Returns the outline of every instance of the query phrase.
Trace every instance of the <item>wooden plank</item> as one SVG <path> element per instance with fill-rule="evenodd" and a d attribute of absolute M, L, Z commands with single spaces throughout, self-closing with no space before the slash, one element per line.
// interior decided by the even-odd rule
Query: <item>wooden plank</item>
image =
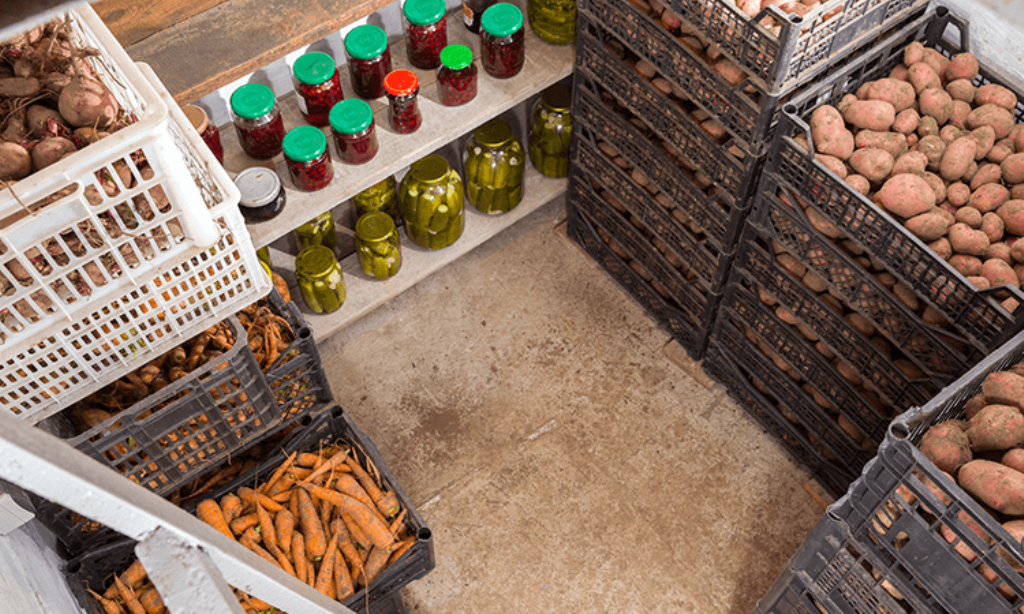
<path fill-rule="evenodd" d="M 140 3 L 136 0 L 101 0 L 92 6 L 123 47 L 128 47 L 156 33 L 169 28 L 220 4 L 228 0 L 163 0 L 159 2 Z"/>
<path fill-rule="evenodd" d="M 85 4 L 87 0 L 0 0 L 0 41 L 4 41 L 60 15 L 77 5 Z"/>

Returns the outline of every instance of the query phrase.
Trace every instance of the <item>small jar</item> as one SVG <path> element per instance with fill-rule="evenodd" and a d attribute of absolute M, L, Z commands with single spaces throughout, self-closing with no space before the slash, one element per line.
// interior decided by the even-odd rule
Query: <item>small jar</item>
<path fill-rule="evenodd" d="M 273 170 L 258 166 L 248 168 L 239 173 L 234 180 L 241 194 L 239 205 L 240 211 L 247 222 L 260 222 L 273 219 L 285 208 L 285 192 L 281 180 Z"/>
<path fill-rule="evenodd" d="M 461 178 L 456 170 L 452 169 L 444 158 L 436 154 L 431 154 L 413 164 L 403 180 L 399 191 L 402 213 L 408 238 L 422 247 L 433 250 L 443 249 L 455 243 L 462 235 L 465 217 L 464 204 L 464 190 Z"/>
<path fill-rule="evenodd" d="M 301 126 L 289 131 L 283 142 L 286 165 L 293 182 L 298 189 L 311 192 L 321 189 L 329 184 L 333 177 L 333 166 L 327 150 L 327 142 L 324 133 L 319 129 L 312 126 Z"/>
<path fill-rule="evenodd" d="M 375 157 L 378 151 L 378 144 L 375 132 L 375 124 L 372 109 L 368 103 L 359 99 L 348 99 L 335 105 L 330 114 L 330 123 L 339 157 L 343 162 L 354 165 L 366 163 Z"/>
<path fill-rule="evenodd" d="M 372 211 L 381 211 L 387 214 L 397 221 L 400 220 L 400 212 L 398 203 L 397 186 L 394 176 L 389 176 L 380 182 L 364 190 L 352 198 L 358 217 Z"/>
<path fill-rule="evenodd" d="M 467 144 L 464 160 L 467 199 L 482 213 L 497 214 L 508 212 L 518 206 L 522 199 L 523 177 L 525 166 L 525 152 L 505 122 L 496 119 L 488 122 L 476 129 Z"/>
<path fill-rule="evenodd" d="M 422 116 L 418 107 L 418 97 L 419 89 L 418 78 L 414 72 L 399 69 L 391 72 L 385 79 L 384 85 L 389 99 L 389 121 L 392 128 L 396 133 L 407 134 L 415 132 L 422 125 Z"/>
<path fill-rule="evenodd" d="M 528 17 L 531 28 L 540 39 L 549 44 L 556 45 L 566 45 L 574 43 L 576 38 L 577 0 L 528 0 Z"/>
<path fill-rule="evenodd" d="M 298 252 L 320 244 L 333 250 L 337 244 L 337 235 L 333 217 L 331 211 L 326 211 L 315 218 L 295 228 L 294 230 Z"/>
<path fill-rule="evenodd" d="M 500 79 L 510 78 L 520 73 L 525 61 L 525 54 L 523 22 L 522 12 L 514 5 L 507 2 L 501 2 L 487 9 L 481 19 L 481 36 L 482 64 L 486 73 L 493 77 Z"/>
<path fill-rule="evenodd" d="M 535 105 L 532 112 L 532 122 L 529 135 L 529 152 L 531 163 L 543 175 L 553 178 L 564 178 L 568 176 L 570 149 L 572 135 L 571 90 L 567 85 L 557 84 L 544 91 L 540 99 Z"/>
<path fill-rule="evenodd" d="M 368 276 L 381 280 L 389 278 L 398 273 L 402 263 L 398 233 L 393 219 L 388 215 L 379 211 L 373 211 L 361 216 L 355 226 L 357 254 L 362 271 Z"/>
<path fill-rule="evenodd" d="M 446 46 L 441 55 L 441 66 L 438 71 L 437 79 L 440 102 L 446 106 L 456 106 L 464 104 L 475 98 L 477 94 L 478 71 L 474 64 L 472 51 L 467 46 L 454 44 Z"/>
<path fill-rule="evenodd" d="M 384 30 L 377 26 L 366 24 L 355 28 L 347 34 L 344 42 L 353 89 L 358 97 L 365 99 L 375 99 L 386 95 L 383 86 L 384 79 L 392 70 L 392 63 L 387 36 Z"/>
<path fill-rule="evenodd" d="M 342 86 L 335 62 L 329 55 L 319 52 L 312 52 L 301 55 L 295 62 L 292 70 L 297 81 L 298 105 L 307 122 L 315 126 L 322 127 L 328 125 L 328 117 L 333 106 L 344 98 Z"/>
<path fill-rule="evenodd" d="M 464 20 L 465 25 L 470 32 L 477 34 L 480 32 L 480 23 L 482 15 L 486 9 L 494 4 L 499 0 L 463 0 L 462 4 Z"/>
<path fill-rule="evenodd" d="M 258 259 L 265 268 L 269 268 L 272 266 L 270 253 L 269 246 L 264 246 L 257 249 L 256 252 Z"/>
<path fill-rule="evenodd" d="M 252 158 L 261 159 L 269 159 L 282 152 L 282 141 L 285 133 L 282 118 L 272 90 L 265 85 L 258 83 L 251 83 L 242 86 L 235 90 L 230 99 L 233 121 L 243 151 Z"/>
<path fill-rule="evenodd" d="M 308 308 L 315 313 L 320 314 L 331 313 L 340 309 L 346 299 L 346 291 L 341 268 L 331 249 L 321 245 L 311 247 L 300 252 L 296 258 L 296 278 L 303 298 Z"/>
<path fill-rule="evenodd" d="M 215 125 L 209 121 L 208 116 L 204 109 L 195 105 L 183 105 L 182 110 L 202 139 L 218 161 L 223 164 L 224 153 L 220 138 L 219 131 Z"/>
<path fill-rule="evenodd" d="M 447 44 L 445 5 L 445 0 L 407 0 L 402 8 L 405 26 L 407 52 L 410 63 L 416 68 L 427 70 L 436 69 L 440 64 L 440 53 Z"/>

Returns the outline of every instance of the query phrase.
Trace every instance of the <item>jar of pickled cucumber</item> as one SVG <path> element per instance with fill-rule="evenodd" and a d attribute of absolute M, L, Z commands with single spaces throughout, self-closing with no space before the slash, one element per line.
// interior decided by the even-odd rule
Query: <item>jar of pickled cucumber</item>
<path fill-rule="evenodd" d="M 401 209 L 408 237 L 417 244 L 428 249 L 439 250 L 454 244 L 462 235 L 464 224 L 464 190 L 462 181 L 457 171 L 451 168 L 444 158 L 436 154 L 431 154 L 413 164 L 402 181 L 399 191 Z"/>
<path fill-rule="evenodd" d="M 256 252 L 258 260 L 266 267 L 268 268 L 272 266 L 270 253 L 268 245 L 257 249 Z"/>
<path fill-rule="evenodd" d="M 531 129 L 529 135 L 529 153 L 531 162 L 538 172 L 548 177 L 557 178 L 564 178 L 568 176 L 571 136 L 572 136 L 571 89 L 564 84 L 557 84 L 544 91 L 540 99 L 533 108 Z"/>
<path fill-rule="evenodd" d="M 380 182 L 364 190 L 352 198 L 358 217 L 372 211 L 381 211 L 389 215 L 396 221 L 400 219 L 400 213 L 397 192 L 397 186 L 394 176 L 389 176 Z"/>
<path fill-rule="evenodd" d="M 333 250 L 337 244 L 337 236 L 333 217 L 331 211 L 326 211 L 315 218 L 299 226 L 294 229 L 297 246 L 299 251 L 318 245 L 322 245 Z"/>
<path fill-rule="evenodd" d="M 300 252 L 296 259 L 296 278 L 305 303 L 310 310 L 318 314 L 331 313 L 339 309 L 345 301 L 346 293 L 341 267 L 332 250 L 322 245 L 311 247 Z"/>
<path fill-rule="evenodd" d="M 399 236 L 393 219 L 388 215 L 380 211 L 372 211 L 358 218 L 355 228 L 357 254 L 362 271 L 368 276 L 382 280 L 396 275 L 399 271 L 402 263 L 400 249 Z"/>
<path fill-rule="evenodd" d="M 545 42 L 554 45 L 568 45 L 576 41 L 577 0 L 528 0 L 528 17 L 530 25 L 536 35 Z"/>
<path fill-rule="evenodd" d="M 491 214 L 500 214 L 514 209 L 522 200 L 523 175 L 525 167 L 525 153 L 506 122 L 494 119 L 477 128 L 469 139 L 464 157 L 465 178 L 467 198 L 480 212 Z"/>

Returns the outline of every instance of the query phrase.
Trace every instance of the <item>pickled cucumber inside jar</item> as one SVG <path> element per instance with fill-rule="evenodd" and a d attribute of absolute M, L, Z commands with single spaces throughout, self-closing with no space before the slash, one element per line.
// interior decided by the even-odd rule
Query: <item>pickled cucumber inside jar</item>
<path fill-rule="evenodd" d="M 395 224 L 391 217 L 381 211 L 373 211 L 359 217 L 355 228 L 356 234 L 357 252 L 361 268 L 366 275 L 378 279 L 386 279 L 398 273 L 401 267 L 400 241 Z"/>
<path fill-rule="evenodd" d="M 371 211 L 379 210 L 389 215 L 397 222 L 400 218 L 400 212 L 396 187 L 397 185 L 394 176 L 388 176 L 383 180 L 359 193 L 353 197 L 353 203 L 356 209 L 357 215 L 363 215 Z"/>
<path fill-rule="evenodd" d="M 531 27 L 536 35 L 545 42 L 554 45 L 567 45 L 575 42 L 576 34 L 577 6 L 576 0 L 528 0 L 528 16 Z"/>
<path fill-rule="evenodd" d="M 529 143 L 529 151 L 531 163 L 543 175 L 554 178 L 563 178 L 568 176 L 569 153 L 572 135 L 572 116 L 570 112 L 571 98 L 571 90 L 568 86 L 557 84 L 544 91 L 533 112 Z"/>
<path fill-rule="evenodd" d="M 337 236 L 332 212 L 328 211 L 294 229 L 299 251 L 318 245 L 323 245 L 334 250 L 337 244 Z"/>
<path fill-rule="evenodd" d="M 435 154 L 431 154 L 413 164 L 402 182 L 400 189 L 400 202 L 407 234 L 414 243 L 429 249 L 441 249 L 449 246 L 461 237 L 464 214 L 464 190 L 461 179 L 444 158 Z"/>
<path fill-rule="evenodd" d="M 477 128 L 468 143 L 465 158 L 467 196 L 472 204 L 483 213 L 498 214 L 506 212 L 516 207 L 522 200 L 522 182 L 525 166 L 523 149 L 505 122 L 498 120 L 492 120 Z"/>
<path fill-rule="evenodd" d="M 317 314 L 332 313 L 342 306 L 347 296 L 341 268 L 331 249 L 320 244 L 303 250 L 296 258 L 296 276 L 303 299 L 309 309 Z"/>

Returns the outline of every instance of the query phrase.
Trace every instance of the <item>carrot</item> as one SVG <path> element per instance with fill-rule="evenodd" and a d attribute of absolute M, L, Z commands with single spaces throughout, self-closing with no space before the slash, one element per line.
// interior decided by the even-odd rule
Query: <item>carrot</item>
<path fill-rule="evenodd" d="M 362 560 L 358 553 L 345 524 L 346 523 L 340 518 L 332 522 L 331 527 L 331 531 L 338 539 L 338 546 L 345 559 L 352 567 L 354 571 L 351 575 L 353 583 L 357 581 L 362 568 Z"/>
<path fill-rule="evenodd" d="M 348 474 L 337 475 L 333 487 L 338 491 L 353 497 L 368 506 L 375 507 L 375 503 L 356 478 Z"/>
<path fill-rule="evenodd" d="M 259 522 L 259 518 L 257 513 L 253 512 L 239 517 L 232 521 L 229 526 L 231 531 L 235 534 L 240 534 L 245 532 L 248 528 L 256 526 Z"/>
<path fill-rule="evenodd" d="M 325 530 L 329 528 L 333 514 L 334 509 L 333 505 L 328 502 L 321 501 L 320 517 L 321 523 Z"/>
<path fill-rule="evenodd" d="M 263 548 L 254 541 L 243 535 L 238 541 L 241 544 L 255 553 L 265 560 L 280 568 L 281 566 L 277 559 L 275 558 Z"/>
<path fill-rule="evenodd" d="M 306 541 L 306 549 L 309 556 L 314 557 L 321 557 L 325 555 L 327 546 L 327 539 L 313 503 L 308 492 L 299 489 L 298 499 L 300 525 Z"/>
<path fill-rule="evenodd" d="M 251 605 L 259 612 L 273 612 L 278 611 L 275 607 L 268 603 L 261 600 L 250 595 L 246 595 Z"/>
<path fill-rule="evenodd" d="M 133 614 L 146 614 L 145 610 L 139 602 L 132 589 L 121 581 L 119 577 L 115 576 L 115 584 L 130 613 Z"/>
<path fill-rule="evenodd" d="M 346 457 L 346 461 L 352 472 L 383 514 L 388 517 L 392 516 L 398 512 L 397 505 L 397 499 L 395 508 L 387 508 L 384 504 L 385 496 L 372 478 L 354 458 Z"/>
<path fill-rule="evenodd" d="M 307 467 L 316 468 L 325 460 L 319 454 L 307 453 L 300 453 L 296 459 L 295 464 Z"/>
<path fill-rule="evenodd" d="M 264 544 L 269 552 L 277 559 L 280 555 L 274 522 L 271 516 L 261 505 L 257 504 L 257 512 L 260 522 L 260 529 Z"/>
<path fill-rule="evenodd" d="M 276 555 L 279 566 L 288 574 L 297 577 L 297 573 L 292 564 L 289 560 L 287 555 L 279 549 Z"/>
<path fill-rule="evenodd" d="M 338 554 L 337 541 L 336 535 L 329 542 L 317 576 L 314 588 L 318 591 L 332 599 L 335 599 L 334 574 L 334 569 Z"/>
<path fill-rule="evenodd" d="M 289 491 L 296 482 L 296 478 L 294 474 L 289 472 L 280 479 L 276 481 L 274 485 L 266 491 L 266 494 L 275 500 L 282 503 L 287 501 L 287 499 L 282 501 L 276 497 L 283 494 L 287 496 Z"/>
<path fill-rule="evenodd" d="M 346 513 L 342 513 L 341 516 L 353 541 L 365 550 L 369 550 L 372 544 L 372 542 L 350 515 Z"/>
<path fill-rule="evenodd" d="M 400 531 L 402 531 L 405 529 L 404 525 L 404 521 L 406 514 L 406 510 L 403 509 L 400 514 L 396 517 L 389 527 L 389 531 L 394 535 L 398 536 Z"/>
<path fill-rule="evenodd" d="M 226 521 L 230 523 L 241 515 L 242 509 L 242 500 L 236 495 L 230 493 L 221 497 L 220 504 Z"/>
<path fill-rule="evenodd" d="M 384 493 L 382 498 L 377 501 L 377 508 L 388 517 L 392 517 L 402 508 L 394 491 L 389 491 Z"/>
<path fill-rule="evenodd" d="M 347 565 L 340 552 L 336 556 L 334 571 L 334 576 L 336 592 L 336 600 L 342 601 L 355 593 L 352 578 Z"/>
<path fill-rule="evenodd" d="M 417 539 L 416 537 L 410 537 L 398 543 L 394 549 L 389 560 L 389 565 L 396 561 L 410 548 L 416 543 Z"/>
<path fill-rule="evenodd" d="M 138 597 L 140 603 L 148 614 L 159 614 L 164 611 L 164 605 L 160 596 L 156 589 L 151 587 L 143 590 Z"/>
<path fill-rule="evenodd" d="M 297 466 L 293 466 L 291 470 L 289 471 L 289 475 L 294 476 L 295 480 L 303 479 L 309 475 L 314 469 L 303 467 Z"/>
<path fill-rule="evenodd" d="M 124 614 L 123 610 L 117 602 L 111 599 L 109 599 L 91 590 L 87 590 L 96 600 L 100 602 L 106 614 Z M 112 587 L 116 592 L 116 587 L 112 585 Z"/>
<path fill-rule="evenodd" d="M 277 540 L 277 544 L 283 553 L 291 553 L 291 542 L 294 531 L 295 523 L 295 519 L 289 510 L 285 509 L 277 514 L 274 521 Z"/>
<path fill-rule="evenodd" d="M 283 505 L 284 504 L 289 502 L 291 498 L 291 491 L 280 492 L 272 495 L 269 495 L 271 499 Z M 277 482 L 280 484 L 284 482 L 284 480 Z M 291 488 L 293 484 L 288 487 Z"/>
<path fill-rule="evenodd" d="M 295 489 L 291 490 L 291 497 L 289 501 L 289 510 L 292 514 L 297 521 L 300 517 L 299 512 L 299 503 L 298 494 L 301 489 Z"/>
<path fill-rule="evenodd" d="M 301 533 L 295 533 L 291 540 L 291 553 L 297 578 L 304 583 L 307 582 L 307 569 L 309 564 L 307 560 L 306 555 L 303 537 Z"/>
<path fill-rule="evenodd" d="M 239 540 L 243 538 L 250 540 L 254 543 L 258 543 L 262 542 L 262 535 L 260 531 L 258 526 L 248 528 L 245 532 L 240 535 Z"/>
<path fill-rule="evenodd" d="M 394 542 L 394 537 L 389 531 L 387 526 L 370 508 L 353 498 L 333 490 L 313 485 L 304 484 L 303 488 L 310 492 L 313 496 L 330 501 L 344 513 L 349 514 L 375 546 L 384 549 L 389 548 Z"/>
<path fill-rule="evenodd" d="M 279 512 L 284 508 L 279 503 L 264 495 L 258 493 L 252 489 L 247 487 L 238 488 L 238 496 L 245 502 L 255 506 L 257 501 L 269 511 L 275 513 Z"/>
<path fill-rule="evenodd" d="M 369 554 L 364 573 L 364 585 L 368 587 L 373 581 L 383 570 L 388 562 L 390 554 L 389 550 L 374 547 Z"/>
<path fill-rule="evenodd" d="M 121 581 L 129 586 L 133 586 L 141 581 L 147 576 L 140 560 L 136 559 L 120 576 Z M 112 584 L 105 592 L 103 596 L 108 599 L 113 599 L 119 595 L 116 585 Z"/>
<path fill-rule="evenodd" d="M 217 530 L 234 541 L 234 535 L 229 527 L 222 510 L 218 503 L 212 499 L 205 499 L 199 503 L 196 510 L 196 514 L 199 519 Z"/>
<path fill-rule="evenodd" d="M 259 488 L 259 492 L 266 493 L 274 486 L 276 482 L 284 476 L 293 463 L 297 455 L 297 452 L 293 452 L 275 471 L 267 482 L 266 482 Z"/>
<path fill-rule="evenodd" d="M 347 453 L 340 451 L 333 456 L 314 470 L 311 474 L 302 480 L 301 484 L 309 483 L 316 479 L 320 475 L 324 474 L 340 465 L 344 466 L 345 459 L 347 458 Z"/>

